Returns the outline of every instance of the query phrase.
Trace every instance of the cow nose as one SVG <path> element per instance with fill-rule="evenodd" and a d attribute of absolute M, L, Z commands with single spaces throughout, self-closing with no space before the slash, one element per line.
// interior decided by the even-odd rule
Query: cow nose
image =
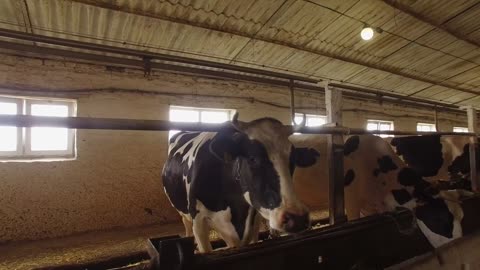
<path fill-rule="evenodd" d="M 283 226 L 285 231 L 289 233 L 294 233 L 303 231 L 309 228 L 310 226 L 310 221 L 308 213 L 302 215 L 292 214 L 294 213 L 285 212 L 283 216 L 283 221 L 282 219 Z"/>

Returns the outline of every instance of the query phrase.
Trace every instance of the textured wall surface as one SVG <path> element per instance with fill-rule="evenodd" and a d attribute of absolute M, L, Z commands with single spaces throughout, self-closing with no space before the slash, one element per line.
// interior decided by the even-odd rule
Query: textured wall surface
<path fill-rule="evenodd" d="M 136 226 L 157 223 L 178 222 L 178 216 L 164 196 L 160 176 L 167 150 L 167 132 L 77 130 L 77 160 L 44 162 L 0 162 L 0 242 L 37 239 L 62 236 L 87 231 Z M 0 54 L 0 90 L 3 94 L 69 97 L 78 100 L 78 116 L 147 119 L 168 119 L 169 105 L 174 105 L 236 109 L 240 114 L 240 120 L 249 120 L 264 116 L 276 117 L 286 123 L 290 123 L 289 90 L 256 84 L 155 72 L 150 78 L 145 78 L 142 71 L 114 69 L 99 65 L 93 65 L 62 61 L 36 59 Z M 347 126 L 364 128 L 367 118 L 396 120 L 395 129 L 414 130 L 416 121 L 431 121 L 432 113 L 394 106 L 384 106 L 366 101 L 360 102 L 346 100 L 344 106 L 345 112 L 344 121 Z M 323 95 L 308 93 L 298 93 L 296 99 L 300 111 L 324 114 Z M 464 117 L 440 114 L 443 126 L 449 131 L 454 124 L 466 126 Z M 281 106 L 271 106 L 261 101 L 273 103 Z"/>

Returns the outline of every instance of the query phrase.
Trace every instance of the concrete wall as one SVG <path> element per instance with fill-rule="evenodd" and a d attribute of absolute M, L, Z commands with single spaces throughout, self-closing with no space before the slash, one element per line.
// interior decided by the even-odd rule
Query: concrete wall
<path fill-rule="evenodd" d="M 42 162 L 16 162 L 0 163 L 0 242 L 37 239 L 62 236 L 87 231 L 161 223 L 178 222 L 178 217 L 164 196 L 160 178 L 161 171 L 167 152 L 167 132 L 77 130 L 77 159 L 70 161 Z M 78 116 L 147 119 L 168 119 L 169 105 L 174 105 L 236 109 L 240 114 L 240 120 L 249 120 L 264 116 L 272 116 L 286 123 L 290 122 L 288 90 L 264 85 L 226 80 L 216 80 L 169 73 L 154 72 L 151 77 L 145 78 L 142 71 L 114 69 L 103 66 L 61 61 L 29 58 L 0 54 L 0 85 L 2 94 L 49 96 L 75 98 L 78 103 Z M 346 100 L 344 106 L 345 112 L 344 119 L 345 125 L 353 127 L 364 127 L 367 119 L 395 120 L 395 128 L 399 130 L 415 130 L 416 121 L 432 121 L 431 112 L 367 102 Z M 297 104 L 302 112 L 324 114 L 323 96 L 310 93 L 296 93 Z M 466 126 L 466 116 L 440 114 L 441 122 L 446 131 L 454 125 Z M 266 104 L 261 101 L 277 104 L 276 106 Z"/>

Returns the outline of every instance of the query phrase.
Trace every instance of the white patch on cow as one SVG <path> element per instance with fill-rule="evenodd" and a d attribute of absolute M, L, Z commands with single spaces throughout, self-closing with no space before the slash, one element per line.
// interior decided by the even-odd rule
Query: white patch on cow
<path fill-rule="evenodd" d="M 245 199 L 249 205 L 253 205 L 252 204 L 250 196 L 250 191 L 249 193 L 248 191 L 243 194 L 243 195 Z"/>
<path fill-rule="evenodd" d="M 228 247 L 235 247 L 240 246 L 241 240 L 232 223 L 232 218 L 230 206 L 223 210 L 217 212 L 208 210 L 200 200 L 196 200 L 196 207 L 199 212 L 195 218 L 196 219 L 198 218 L 205 219 L 208 223 L 220 236 L 226 243 Z M 206 237 L 202 235 L 201 237 Z M 247 229 L 247 227 L 244 228 Z"/>
<path fill-rule="evenodd" d="M 179 154 L 183 155 L 182 162 L 183 162 L 187 161 L 188 168 L 190 168 L 195 160 L 196 157 L 201 146 L 213 138 L 217 133 L 213 132 L 202 132 L 200 134 L 184 144 L 179 148 L 177 150 L 174 154 Z M 184 152 L 185 148 L 191 143 L 193 143 L 192 147 L 185 153 Z"/>
<path fill-rule="evenodd" d="M 244 131 L 250 139 L 259 141 L 265 148 L 271 162 L 279 177 L 282 201 L 282 205 L 280 207 L 288 208 L 296 210 L 305 209 L 305 208 L 295 194 L 293 185 L 293 181 L 289 169 L 289 157 L 292 144 L 288 139 L 289 135 L 279 127 L 266 120 L 265 122 L 259 123 Z"/>
<path fill-rule="evenodd" d="M 460 238 L 462 234 L 461 231 L 461 226 L 459 221 L 455 220 L 454 221 L 454 226 L 453 231 L 452 238 L 448 238 L 444 236 L 435 233 L 430 230 L 421 220 L 417 219 L 417 223 L 420 229 L 425 236 L 433 247 L 437 248 L 455 239 Z"/>

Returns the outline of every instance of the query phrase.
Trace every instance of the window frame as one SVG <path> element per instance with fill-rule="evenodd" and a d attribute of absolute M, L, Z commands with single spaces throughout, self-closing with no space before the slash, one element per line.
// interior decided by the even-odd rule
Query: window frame
<path fill-rule="evenodd" d="M 21 157 L 23 154 L 23 128 L 21 127 L 16 127 L 17 135 L 17 141 L 16 150 L 14 151 L 0 151 L 0 160 Z M 23 114 L 23 100 L 21 99 L 3 96 L 0 96 L 0 102 L 5 103 L 13 103 L 17 105 L 17 111 L 16 115 L 20 115 Z"/>
<path fill-rule="evenodd" d="M 67 128 L 67 150 L 51 150 L 31 151 L 31 135 L 32 129 L 28 127 L 17 127 L 17 151 L 0 151 L 0 162 L 17 161 L 31 161 L 54 160 L 58 159 L 65 160 L 76 158 L 76 129 L 71 129 Z M 64 99 L 44 97 L 10 96 L 0 96 L 0 102 L 4 101 L 17 104 L 17 115 L 31 115 L 31 106 L 36 104 L 47 105 L 60 105 L 67 106 L 68 110 L 68 117 L 72 117 L 76 115 L 77 105 L 77 101 L 73 99 Z"/>
<path fill-rule="evenodd" d="M 391 128 L 390 127 L 389 131 L 394 131 L 395 127 L 394 125 L 394 121 L 388 120 L 371 119 L 367 119 L 367 123 L 366 130 L 369 131 L 368 127 L 369 123 L 371 123 L 375 122 L 376 126 L 377 124 L 377 129 L 375 130 L 381 130 L 380 127 L 382 123 L 387 123 L 389 124 Z M 394 135 L 392 134 L 373 134 L 375 135 L 383 138 L 390 137 L 394 137 Z"/>
<path fill-rule="evenodd" d="M 416 129 L 417 132 L 437 132 L 435 124 L 433 123 L 417 122 Z M 433 127 L 433 130 L 431 127 L 431 130 L 427 131 L 423 131 L 418 129 L 419 125 L 428 126 Z"/>

